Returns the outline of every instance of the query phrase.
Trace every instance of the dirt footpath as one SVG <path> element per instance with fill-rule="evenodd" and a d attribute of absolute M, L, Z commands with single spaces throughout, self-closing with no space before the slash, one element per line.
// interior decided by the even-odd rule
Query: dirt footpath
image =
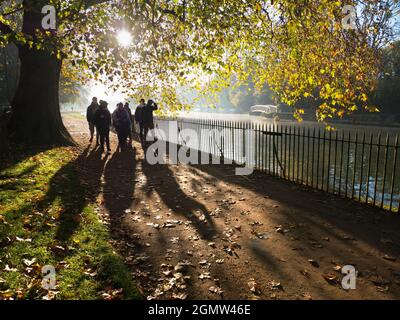
<path fill-rule="evenodd" d="M 99 207 L 99 216 L 109 227 L 114 247 L 123 256 L 141 290 L 148 299 L 381 299 L 400 299 L 400 217 L 283 181 L 260 174 L 245 177 L 235 176 L 233 166 L 150 165 L 145 162 L 141 146 L 135 142 L 132 149 L 107 156 L 101 155 L 94 145 L 89 146 L 86 122 L 67 116 L 64 121 L 83 151 L 76 164 L 87 189 L 96 196 Z M 342 277 L 341 270 L 344 265 L 353 265 L 358 272 L 355 290 L 345 291 L 341 285 Z M 112 151 L 116 150 L 116 137 L 112 136 Z"/>

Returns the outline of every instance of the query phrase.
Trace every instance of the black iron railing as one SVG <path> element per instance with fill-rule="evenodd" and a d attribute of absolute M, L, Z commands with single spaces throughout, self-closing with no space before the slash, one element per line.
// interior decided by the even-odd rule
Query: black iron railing
<path fill-rule="evenodd" d="M 370 131 L 351 128 L 347 130 L 328 131 L 318 126 L 281 125 L 269 124 L 261 122 L 250 122 L 184 118 L 176 120 L 170 119 L 157 119 L 157 128 L 167 133 L 165 139 L 169 140 L 168 133 L 170 124 L 174 123 L 177 129 L 178 143 L 217 156 L 229 159 L 238 164 L 247 163 L 246 152 L 252 154 L 251 163 L 256 170 L 310 187 L 378 207 L 393 212 L 398 212 L 400 204 L 400 179 L 399 138 L 396 130 L 385 133 L 376 130 Z M 185 138 L 188 129 L 197 134 L 197 139 L 192 139 L 188 144 Z"/>

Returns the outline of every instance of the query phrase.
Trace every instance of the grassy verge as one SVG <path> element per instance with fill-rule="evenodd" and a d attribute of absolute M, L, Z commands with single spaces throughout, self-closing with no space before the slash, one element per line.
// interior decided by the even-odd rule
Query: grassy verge
<path fill-rule="evenodd" d="M 56 148 L 25 159 L 15 165 L 0 171 L 0 299 L 133 299 L 140 298 L 140 293 L 136 290 L 130 274 L 120 257 L 113 250 L 109 242 L 109 234 L 106 227 L 99 219 L 94 206 L 87 200 L 73 162 L 76 156 L 71 148 Z M 43 279 L 42 271 L 44 266 L 54 266 L 56 274 L 56 288 L 43 289 L 42 283 Z"/>

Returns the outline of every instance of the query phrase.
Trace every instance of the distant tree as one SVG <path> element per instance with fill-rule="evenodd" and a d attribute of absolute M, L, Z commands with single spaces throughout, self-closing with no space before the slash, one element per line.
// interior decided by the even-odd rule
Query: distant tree
<path fill-rule="evenodd" d="M 389 114 L 400 114 L 400 41 L 396 41 L 383 49 L 383 66 L 381 70 L 377 88 L 374 98 L 376 104 L 380 106 L 381 112 Z"/>

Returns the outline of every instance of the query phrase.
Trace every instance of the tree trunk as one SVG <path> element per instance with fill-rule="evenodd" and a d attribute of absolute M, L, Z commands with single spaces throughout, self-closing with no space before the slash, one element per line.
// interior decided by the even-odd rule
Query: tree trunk
<path fill-rule="evenodd" d="M 19 56 L 21 64 L 19 83 L 12 105 L 12 116 L 8 126 L 10 136 L 13 140 L 31 145 L 45 145 L 50 146 L 55 144 L 59 145 L 72 144 L 73 140 L 64 126 L 61 118 L 59 102 L 59 85 L 62 61 L 48 51 L 44 50 L 37 50 L 35 44 L 39 40 L 37 36 L 38 32 L 45 36 L 45 31 L 42 27 L 42 20 L 44 16 L 42 12 L 42 7 L 49 1 L 43 0 L 23 0 L 24 13 L 22 31 L 26 35 L 32 37 L 34 44 L 31 48 L 26 45 L 19 45 Z M 50 30 L 51 37 L 57 38 L 57 30 Z M 2 26 L 3 32 L 7 32 L 7 27 Z"/>
<path fill-rule="evenodd" d="M 19 48 L 19 55 L 21 63 L 20 78 L 19 85 L 12 104 L 13 111 L 9 126 L 10 137 L 17 142 L 22 142 L 31 145 L 61 145 L 72 144 L 73 140 L 63 124 L 61 117 L 59 103 L 59 85 L 62 62 L 48 52 L 44 51 L 40 51 L 23 46 Z"/>
<path fill-rule="evenodd" d="M 6 119 L 5 119 L 4 115 L 0 114 L 0 160 L 2 160 L 10 157 L 10 149 L 9 147 L 6 123 Z M 1 168 L 1 163 L 0 166 Z M 1 110 L 0 112 L 1 114 Z"/>

